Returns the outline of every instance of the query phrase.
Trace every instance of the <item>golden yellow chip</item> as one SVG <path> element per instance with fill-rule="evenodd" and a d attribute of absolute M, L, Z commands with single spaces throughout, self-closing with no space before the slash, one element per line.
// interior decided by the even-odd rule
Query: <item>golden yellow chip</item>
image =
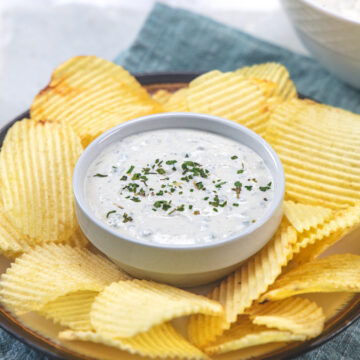
<path fill-rule="evenodd" d="M 311 228 L 314 228 L 323 223 L 331 217 L 332 213 L 331 209 L 318 206 L 314 206 L 297 203 L 295 203 L 292 201 L 284 201 L 284 213 L 290 223 L 294 226 L 296 230 L 300 233 Z"/>
<path fill-rule="evenodd" d="M 300 100 L 292 100 L 278 106 L 272 114 L 266 133 L 266 140 L 272 145 L 282 161 L 286 177 L 286 199 L 311 205 L 317 205 L 334 209 L 345 208 L 360 200 L 360 158 L 358 153 L 360 142 L 360 116 L 341 109 Z"/>
<path fill-rule="evenodd" d="M 213 343 L 205 347 L 204 351 L 210 355 L 214 355 L 221 354 L 253 346 L 275 342 L 296 341 L 301 341 L 306 339 L 306 336 L 292 333 L 288 331 L 283 331 L 253 324 L 246 316 L 240 316 L 237 322 Z"/>
<path fill-rule="evenodd" d="M 333 212 L 331 217 L 322 224 L 315 228 L 310 229 L 309 231 L 305 231 L 298 236 L 298 240 L 294 247 L 294 253 L 301 252 L 295 257 L 299 260 L 302 259 L 302 262 L 309 261 L 315 258 L 332 245 L 343 237 L 347 233 L 351 231 L 360 224 L 360 202 L 351 207 Z"/>
<path fill-rule="evenodd" d="M 135 280 L 137 279 L 110 284 L 104 291 L 102 291 L 94 302 L 90 316 L 92 325 L 97 332 L 112 337 L 118 336 L 126 338 L 148 330 L 154 326 L 177 317 L 198 313 L 213 315 L 217 315 L 221 314 L 223 310 L 220 304 L 203 296 L 198 295 L 167 285 L 144 280 Z"/>
<path fill-rule="evenodd" d="M 296 231 L 292 226 L 288 226 L 287 221 L 284 219 L 278 230 L 269 243 L 256 254 L 247 261 L 237 270 L 220 283 L 209 296 L 212 299 L 218 301 L 223 305 L 225 313 L 223 317 L 217 316 L 195 315 L 191 316 L 188 327 L 189 337 L 192 342 L 198 346 L 203 347 L 212 341 L 226 329 L 229 329 L 231 323 L 235 322 L 238 315 L 243 314 L 246 308 L 250 307 L 254 300 L 258 299 L 276 279 L 280 275 L 282 267 L 285 266 L 292 257 L 293 246 L 297 238 Z M 200 333 L 206 328 L 206 333 Z"/>
<path fill-rule="evenodd" d="M 299 266 L 280 276 L 270 288 L 268 292 L 261 296 L 261 301 L 270 300 L 280 300 L 294 295 L 307 293 L 320 292 L 360 292 L 360 256 L 352 254 L 336 254 L 323 259 L 319 259 Z"/>
<path fill-rule="evenodd" d="M 322 308 L 317 305 L 316 303 L 304 298 L 298 297 L 291 297 L 283 300 L 272 302 L 268 302 L 264 304 L 257 304 L 246 310 L 246 313 L 249 315 L 252 322 L 257 325 L 264 325 L 270 328 L 275 328 L 284 331 L 289 331 L 295 334 L 303 335 L 309 338 L 319 335 L 322 331 L 324 326 L 325 318 Z"/>
<path fill-rule="evenodd" d="M 52 320 L 56 323 L 58 323 L 63 326 L 66 326 L 74 330 L 85 331 L 92 331 L 93 329 L 90 322 L 90 315 L 91 307 L 98 293 L 97 291 L 76 291 L 59 297 L 43 306 L 39 312 L 41 314 L 47 318 Z"/>
<path fill-rule="evenodd" d="M 32 250 L 18 257 L 1 277 L 0 285 L 1 289 L 0 294 L 2 303 L 17 313 L 40 310 L 46 304 L 64 295 L 82 290 L 87 291 L 101 291 L 112 282 L 124 279 L 129 279 L 129 276 L 120 270 L 112 263 L 100 255 L 95 255 L 85 248 L 77 248 L 66 245 L 48 244 L 50 245 L 38 246 Z"/>
<path fill-rule="evenodd" d="M 18 230 L 12 223 L 7 216 L 3 208 L 3 205 L 0 201 L 0 250 L 6 257 L 14 258 L 24 252 L 30 250 L 30 247 L 28 238 L 21 234 Z"/>
<path fill-rule="evenodd" d="M 111 62 L 94 56 L 79 56 L 70 59 L 59 66 L 54 71 L 49 85 L 37 95 L 31 107 L 31 118 L 38 121 L 48 119 L 69 124 L 80 137 L 84 146 L 105 131 L 125 121 L 138 117 L 163 111 L 161 104 L 151 98 L 147 92 L 127 71 Z"/>
<path fill-rule="evenodd" d="M 71 236 L 64 244 L 70 245 L 74 247 L 85 247 L 89 245 L 89 241 L 88 240 L 81 230 L 79 226 Z"/>
<path fill-rule="evenodd" d="M 162 90 L 162 89 L 157 91 L 152 95 L 153 99 L 164 105 L 167 101 L 171 98 L 172 94 L 166 90 Z"/>
<path fill-rule="evenodd" d="M 216 70 L 201 76 L 190 82 L 187 94 L 187 100 L 190 111 L 201 113 L 205 113 L 218 116 L 235 121 L 251 129 L 261 135 L 264 134 L 269 115 L 267 99 L 257 84 L 239 75 L 232 73 L 222 73 Z"/>
<path fill-rule="evenodd" d="M 89 331 L 85 332 L 68 330 L 59 333 L 59 338 L 63 340 L 70 340 L 74 341 L 78 340 L 85 341 L 89 341 L 103 344 L 127 351 L 132 354 L 138 354 L 143 356 L 147 356 L 151 358 L 175 358 L 173 357 L 184 359 L 206 359 L 207 357 L 202 352 L 187 341 L 178 333 L 175 330 L 169 322 L 156 326 L 147 332 L 141 333 L 131 338 L 126 338 L 126 339 L 118 337 L 114 338 L 108 337 L 104 335 Z"/>
<path fill-rule="evenodd" d="M 187 101 L 188 88 L 182 88 L 174 93 L 164 105 L 164 111 L 171 112 L 185 112 L 189 111 L 189 107 Z"/>
<path fill-rule="evenodd" d="M 9 258 L 13 259 L 25 252 L 31 251 L 36 244 L 32 239 L 20 233 L 18 229 L 14 226 L 4 211 L 2 203 L 0 201 L 0 252 Z M 81 231 L 79 227 L 65 243 L 73 246 L 82 247 L 88 245 L 88 241 L 84 234 Z"/>
<path fill-rule="evenodd" d="M 80 140 L 70 127 L 61 124 L 46 122 L 35 122 L 26 119 L 14 124 L 7 134 L 3 144 L 0 156 L 0 162 L 1 196 L 4 204 L 4 208 L 10 220 L 21 233 L 31 238 L 34 243 L 56 241 L 65 241 L 71 236 L 78 226 L 76 221 L 72 185 L 72 173 L 76 162 L 82 151 Z"/>
<path fill-rule="evenodd" d="M 266 63 L 240 68 L 234 73 L 244 76 L 248 78 L 252 78 L 263 79 L 276 84 L 277 85 L 273 88 L 273 92 L 268 94 L 270 96 L 275 96 L 279 97 L 283 101 L 298 97 L 297 96 L 297 92 L 295 86 L 291 80 L 288 70 L 282 65 L 278 63 Z"/>

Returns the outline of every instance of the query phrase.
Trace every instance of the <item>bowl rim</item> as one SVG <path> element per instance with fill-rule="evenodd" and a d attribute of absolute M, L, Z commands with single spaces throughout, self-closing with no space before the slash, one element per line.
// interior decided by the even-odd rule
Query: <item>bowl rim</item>
<path fill-rule="evenodd" d="M 340 21 L 360 27 L 360 20 L 357 20 L 346 17 L 338 14 L 333 10 L 324 7 L 317 3 L 312 0 L 297 0 L 301 2 L 302 2 L 311 7 L 335 19 Z"/>
<path fill-rule="evenodd" d="M 256 231 L 269 221 L 282 204 L 285 191 L 285 173 L 280 159 L 272 147 L 260 136 L 248 128 L 233 121 L 211 115 L 189 112 L 172 112 L 155 114 L 140 117 L 113 127 L 92 141 L 84 150 L 78 159 L 74 169 L 72 183 L 75 202 L 83 213 L 93 223 L 102 230 L 117 238 L 134 244 L 153 248 L 185 251 L 189 251 L 197 249 L 205 249 L 214 248 L 237 241 Z M 213 243 L 197 244 L 163 244 L 152 242 L 148 242 L 124 235 L 108 226 L 95 216 L 92 212 L 84 197 L 79 194 L 81 190 L 77 185 L 77 179 L 85 175 L 80 171 L 81 163 L 90 156 L 89 153 L 101 142 L 116 135 L 120 131 L 125 128 L 134 126 L 157 119 L 175 119 L 180 116 L 187 117 L 196 117 L 205 121 L 210 121 L 218 123 L 222 126 L 229 127 L 237 131 L 243 132 L 246 136 L 250 137 L 263 147 L 268 154 L 274 165 L 273 181 L 277 183 L 274 193 L 274 197 L 269 207 L 260 219 L 246 228 L 232 236 Z M 204 127 L 201 131 L 213 133 Z M 171 128 L 185 129 L 188 128 L 179 126 Z M 100 154 L 98 153 L 92 157 L 91 162 Z M 228 136 L 217 133 L 218 135 L 226 137 Z"/>

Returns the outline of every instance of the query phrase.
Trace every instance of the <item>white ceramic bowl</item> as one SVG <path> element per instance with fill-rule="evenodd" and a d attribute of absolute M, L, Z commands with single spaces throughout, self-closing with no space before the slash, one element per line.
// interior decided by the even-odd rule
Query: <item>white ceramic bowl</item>
<path fill-rule="evenodd" d="M 293 24 L 299 36 L 306 47 L 327 69 L 347 83 L 357 88 L 360 88 L 360 22 L 355 20 L 350 20 L 332 11 L 325 9 L 316 3 L 310 0 L 281 0 L 283 5 Z"/>
<path fill-rule="evenodd" d="M 165 113 L 163 114 L 151 115 L 127 122 L 108 131 L 93 141 L 83 152 L 76 165 L 73 177 L 73 187 L 75 198 L 76 215 L 81 228 L 92 244 L 104 253 L 119 266 L 134 276 L 168 283 L 179 286 L 194 286 L 207 283 L 220 278 L 231 272 L 240 263 L 261 249 L 269 240 L 280 223 L 283 211 L 282 206 L 285 183 L 284 173 L 280 160 L 270 145 L 259 136 L 250 130 L 234 122 L 209 115 L 189 113 Z M 274 198 L 268 210 L 263 217 L 240 233 L 224 241 L 203 245 L 166 245 L 149 243 L 124 236 L 102 222 L 93 215 L 85 196 L 84 185 L 88 168 L 98 154 L 112 143 L 130 135 L 141 132 L 168 128 L 183 128 L 203 130 L 219 134 L 237 141 L 251 148 L 263 159 L 270 170 L 274 180 Z"/>

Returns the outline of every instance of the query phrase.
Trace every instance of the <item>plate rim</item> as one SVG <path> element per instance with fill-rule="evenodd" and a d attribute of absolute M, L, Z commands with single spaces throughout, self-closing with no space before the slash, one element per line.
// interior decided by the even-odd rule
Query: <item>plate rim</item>
<path fill-rule="evenodd" d="M 30 328 L 21 324 L 13 315 L 6 311 L 4 307 L 0 303 L 0 327 L 12 336 L 24 344 L 50 358 L 58 360 L 68 359 L 73 360 L 91 360 L 95 358 L 80 354 L 57 344 L 44 336 L 38 334 Z M 317 337 L 301 343 L 297 346 L 281 351 L 281 348 L 274 351 L 274 354 L 267 358 L 267 360 L 274 360 L 283 359 L 289 360 L 313 350 L 329 341 L 338 335 L 360 318 L 360 301 L 354 298 L 350 310 L 345 314 L 341 320 L 335 320 L 341 315 L 341 311 L 335 317 L 331 326 Z M 177 84 L 182 83 L 187 83 L 202 73 L 196 72 L 162 71 L 163 72 L 140 73 L 134 75 L 139 82 L 143 85 L 147 85 L 171 83 Z M 26 117 L 29 117 L 30 111 L 28 110 L 20 114 L 0 128 L 0 149 L 8 130 L 14 123 Z M 306 97 L 302 93 L 299 97 Z"/>

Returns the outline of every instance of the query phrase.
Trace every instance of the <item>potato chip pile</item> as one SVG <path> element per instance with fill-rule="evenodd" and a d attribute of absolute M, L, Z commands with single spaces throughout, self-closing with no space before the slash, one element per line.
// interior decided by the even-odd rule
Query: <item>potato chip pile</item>
<path fill-rule="evenodd" d="M 216 70 L 203 74 L 175 93 L 160 90 L 151 96 L 125 69 L 94 56 L 72 58 L 56 68 L 48 86 L 37 95 L 32 105 L 30 118 L 15 123 L 7 133 L 0 155 L 0 251 L 14 261 L 0 279 L 0 297 L 2 304 L 16 316 L 34 311 L 62 326 L 58 338 L 67 341 L 79 340 L 100 343 L 136 354 L 156 358 L 206 359 L 210 356 L 269 343 L 302 341 L 318 336 L 322 331 L 326 320 L 322 307 L 302 293 L 360 292 L 360 255 L 340 254 L 323 257 L 325 251 L 360 225 L 360 115 L 299 98 L 287 71 L 282 65 L 273 63 L 256 65 L 225 73 Z M 278 229 L 268 244 L 217 285 L 206 297 L 167 285 L 131 277 L 93 249 L 89 249 L 75 217 L 72 188 L 72 174 L 75 164 L 83 149 L 95 138 L 112 127 L 137 117 L 166 111 L 188 111 L 217 115 L 246 126 L 265 138 L 275 149 L 282 161 L 286 177 L 284 216 Z M 171 320 L 187 315 L 187 334 L 181 334 Z"/>

